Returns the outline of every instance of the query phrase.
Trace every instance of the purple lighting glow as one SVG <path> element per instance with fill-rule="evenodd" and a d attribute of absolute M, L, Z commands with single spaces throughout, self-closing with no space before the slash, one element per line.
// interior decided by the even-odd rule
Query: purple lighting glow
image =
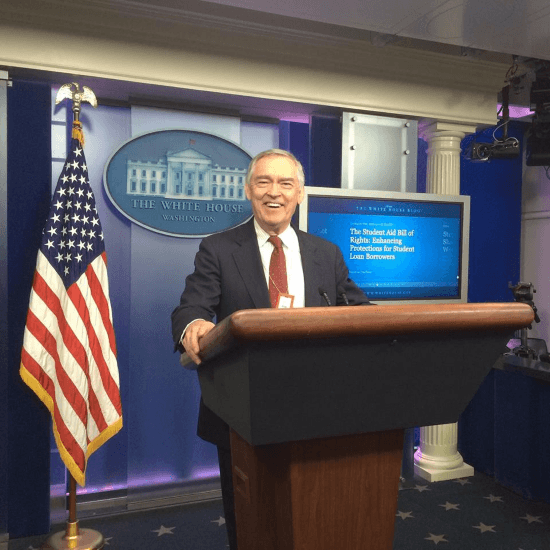
<path fill-rule="evenodd" d="M 201 468 L 203 469 L 197 468 L 192 470 L 192 479 L 206 479 L 215 478 L 219 477 L 219 467 L 213 467 L 211 468 Z"/>
<path fill-rule="evenodd" d="M 192 470 L 190 477 L 184 479 L 168 472 L 152 472 L 151 476 L 141 477 L 135 477 L 128 481 L 128 484 L 120 484 L 92 485 L 84 487 L 77 486 L 77 495 L 100 493 L 106 491 L 112 491 L 123 490 L 128 488 L 135 489 L 141 487 L 146 487 L 168 485 L 176 483 L 197 481 L 210 479 L 215 480 L 219 477 L 219 469 L 217 466 L 208 468 L 196 468 Z M 50 485 L 50 497 L 56 497 L 65 496 L 67 493 L 67 486 L 63 484 Z"/>
<path fill-rule="evenodd" d="M 151 472 L 150 476 L 139 477 L 135 476 L 128 480 L 128 487 L 131 488 L 160 485 L 175 483 L 181 480 L 177 475 L 169 472 Z"/>
<path fill-rule="evenodd" d="M 534 112 L 528 107 L 513 105 L 509 105 L 509 114 L 510 118 L 521 118 L 532 115 Z M 501 114 L 500 111 L 502 108 L 502 104 L 498 103 L 497 106 L 497 112 Z"/>
<path fill-rule="evenodd" d="M 309 124 L 310 120 L 310 115 L 308 114 L 301 114 L 292 113 L 288 114 L 282 114 L 278 117 L 281 121 L 294 122 Z"/>
<path fill-rule="evenodd" d="M 122 490 L 127 489 L 126 484 L 108 484 L 99 486 L 95 486 L 83 487 L 77 486 L 77 495 L 90 494 L 100 493 L 102 492 Z"/>

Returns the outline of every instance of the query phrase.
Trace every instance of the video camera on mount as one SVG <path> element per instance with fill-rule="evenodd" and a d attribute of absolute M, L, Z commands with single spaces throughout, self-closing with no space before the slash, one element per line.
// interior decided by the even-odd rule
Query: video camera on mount
<path fill-rule="evenodd" d="M 502 95 L 503 101 L 502 105 L 503 115 L 501 124 L 493 131 L 493 142 L 473 142 L 470 147 L 469 156 L 472 161 L 488 161 L 492 158 L 497 159 L 512 159 L 517 158 L 520 154 L 520 143 L 517 138 L 508 136 L 509 110 L 509 95 L 510 87 L 509 85 L 502 88 Z M 502 136 L 498 139 L 495 134 L 499 128 L 502 128 Z"/>
<path fill-rule="evenodd" d="M 528 338 L 528 329 L 532 328 L 531 324 L 529 327 L 520 330 L 520 344 L 511 349 L 511 354 L 515 355 L 518 357 L 535 361 L 537 360 L 546 363 L 550 363 L 550 357 L 548 353 L 545 341 L 540 339 L 532 339 Z M 534 303 L 534 295 L 536 292 L 532 283 L 519 282 L 515 285 L 509 284 L 509 288 L 513 293 L 515 301 L 528 304 L 533 310 L 535 323 L 540 323 L 540 318 L 538 314 L 537 309 Z M 538 344 L 536 349 L 533 345 Z"/>
<path fill-rule="evenodd" d="M 520 145 L 518 139 L 510 137 L 504 141 L 496 140 L 492 143 L 477 142 L 472 144 L 471 153 L 471 160 L 487 161 L 491 158 L 500 159 L 510 159 L 517 158 L 520 153 Z"/>

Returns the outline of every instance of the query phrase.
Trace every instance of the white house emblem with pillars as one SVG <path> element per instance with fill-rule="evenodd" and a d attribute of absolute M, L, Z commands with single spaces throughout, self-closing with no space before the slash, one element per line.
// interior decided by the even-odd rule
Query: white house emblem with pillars
<path fill-rule="evenodd" d="M 162 197 L 170 199 L 178 199 L 193 198 L 197 200 L 210 200 L 214 199 L 235 200 L 245 200 L 244 189 L 246 170 L 228 166 L 221 166 L 213 163 L 210 157 L 190 148 L 179 152 L 167 152 L 165 158 L 156 162 L 133 160 L 127 160 L 127 194 L 154 197 Z"/>

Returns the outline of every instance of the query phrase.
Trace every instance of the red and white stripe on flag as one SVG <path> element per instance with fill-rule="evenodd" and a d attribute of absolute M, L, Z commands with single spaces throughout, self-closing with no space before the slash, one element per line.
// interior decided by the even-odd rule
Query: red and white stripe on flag
<path fill-rule="evenodd" d="M 107 266 L 102 233 L 93 196 L 86 175 L 87 170 L 82 150 L 74 139 L 73 146 L 56 189 L 37 262 L 29 304 L 22 351 L 20 373 L 23 380 L 38 396 L 48 408 L 52 417 L 54 434 L 61 457 L 71 474 L 80 485 L 84 485 L 88 457 L 122 428 L 122 413 L 115 339 L 108 288 Z"/>

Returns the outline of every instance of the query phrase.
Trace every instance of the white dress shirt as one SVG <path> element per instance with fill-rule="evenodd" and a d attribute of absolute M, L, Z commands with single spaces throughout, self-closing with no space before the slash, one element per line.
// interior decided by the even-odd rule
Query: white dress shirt
<path fill-rule="evenodd" d="M 289 225 L 278 237 L 281 239 L 286 261 L 288 289 L 288 293 L 294 297 L 293 307 L 305 307 L 305 290 L 303 269 L 298 238 L 294 229 Z M 269 286 L 269 266 L 272 253 L 274 248 L 273 244 L 268 241 L 270 235 L 262 229 L 254 218 L 254 225 L 257 237 L 262 262 L 267 285 Z"/>

